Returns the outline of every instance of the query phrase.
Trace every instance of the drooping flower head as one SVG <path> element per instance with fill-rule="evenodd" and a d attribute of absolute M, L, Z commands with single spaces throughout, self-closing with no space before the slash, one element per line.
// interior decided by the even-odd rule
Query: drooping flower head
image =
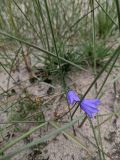
<path fill-rule="evenodd" d="M 86 112 L 87 115 L 91 118 L 92 118 L 97 114 L 95 113 L 99 112 L 99 108 L 98 110 L 97 106 L 100 105 L 100 100 L 98 99 L 84 99 L 81 103 L 80 108 L 81 106 L 82 111 L 83 109 L 85 113 Z"/>
<path fill-rule="evenodd" d="M 70 105 L 74 105 L 76 102 L 80 102 L 80 100 L 76 92 L 72 90 L 70 90 L 69 92 L 68 90 L 67 97 L 68 102 Z"/>
<path fill-rule="evenodd" d="M 101 103 L 99 99 L 83 99 L 81 103 L 80 102 L 80 99 L 76 92 L 72 90 L 70 90 L 69 92 L 68 90 L 67 97 L 67 98 L 69 105 L 73 105 L 76 103 L 74 102 L 79 102 L 80 103 L 80 107 L 90 118 L 92 118 L 97 114 L 95 113 L 99 112 L 99 109 L 96 107 Z"/>

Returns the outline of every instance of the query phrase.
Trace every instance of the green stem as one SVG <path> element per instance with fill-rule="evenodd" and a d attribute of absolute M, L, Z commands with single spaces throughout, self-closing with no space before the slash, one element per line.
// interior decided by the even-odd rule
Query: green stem
<path fill-rule="evenodd" d="M 92 49 L 93 53 L 93 61 L 94 59 L 93 67 L 94 77 L 96 77 L 96 58 L 95 43 L 95 22 L 94 7 L 94 0 L 91 0 L 91 8 L 93 11 L 91 15 L 92 17 L 92 35 L 93 35 L 92 39 L 93 43 L 92 42 L 93 46 L 92 44 L 93 48 L 93 51 Z M 99 144 L 98 139 L 96 135 L 96 132 L 95 132 L 93 124 L 91 120 L 90 121 L 91 125 L 92 123 L 92 128 L 94 136 L 96 143 L 96 144 L 98 147 L 99 149 Z M 102 153 L 98 148 L 98 152 L 99 154 L 100 160 L 102 160 L 102 156 L 103 152 Z M 97 80 L 94 85 L 95 87 L 95 96 L 97 93 Z M 98 129 L 98 133 L 101 141 L 101 137 L 100 126 Z M 103 151 L 102 142 L 100 143 L 101 147 L 102 151 Z M 97 123 L 99 126 L 99 121 L 97 116 Z"/>
<path fill-rule="evenodd" d="M 12 141 L 6 145 L 5 144 L 5 148 L 4 146 L 0 151 L 0 153 L 2 153 L 9 148 L 23 139 L 27 137 L 31 134 L 36 131 L 40 128 L 46 125 L 48 122 L 46 122 L 32 129 L 21 136 L 17 138 L 13 141 Z"/>
<path fill-rule="evenodd" d="M 118 46 L 118 47 L 113 54 L 106 63 L 103 67 L 99 73 L 93 81 L 83 96 L 80 103 L 78 105 L 75 109 L 72 115 L 73 117 L 75 113 L 79 107 L 82 101 L 86 96 L 91 89 L 94 85 L 95 83 L 99 78 L 105 70 L 107 67 L 109 65 L 116 55 L 119 55 L 120 46 Z"/>
<path fill-rule="evenodd" d="M 49 42 L 47 29 L 46 25 L 43 14 L 42 8 L 40 3 L 39 0 L 35 0 L 36 4 L 37 4 L 39 13 L 43 24 L 43 28 L 45 33 L 46 39 L 48 50 L 49 52 L 50 50 L 50 46 Z M 51 59 L 49 55 L 48 54 L 49 58 L 49 59 L 51 63 Z"/>
<path fill-rule="evenodd" d="M 119 30 L 119 34 L 120 32 L 120 5 L 119 0 L 115 0 L 116 4 L 117 12 L 118 16 L 118 20 Z"/>
<path fill-rule="evenodd" d="M 99 2 L 96 0 L 95 0 L 99 6 L 100 6 L 103 11 L 113 23 L 114 24 L 115 24 L 117 28 L 118 26 L 118 25 L 109 15 Z"/>
<path fill-rule="evenodd" d="M 55 38 L 52 25 L 49 11 L 48 7 L 47 0 L 44 0 L 47 13 L 49 23 L 52 36 L 54 46 L 56 55 L 57 57 L 58 64 L 61 77 L 62 77 L 62 83 L 64 88 L 66 88 L 65 80 L 64 77 L 63 72 L 61 66 L 61 61 L 60 61 L 58 52 Z"/>
<path fill-rule="evenodd" d="M 41 41 L 41 38 L 39 34 L 36 29 L 32 23 L 26 15 L 19 6 L 15 0 L 13 0 L 13 1 L 16 6 L 20 11 L 28 22 L 32 28 L 33 30 L 39 38 Z"/>
<path fill-rule="evenodd" d="M 51 52 L 46 50 L 39 47 L 24 40 L 12 35 L 7 33 L 0 30 L 0 34 L 15 40 L 25 44 L 31 47 L 41 51 L 45 53 L 54 57 L 56 57 L 56 55 L 55 54 Z M 82 70 L 87 71 L 87 70 L 80 66 L 68 60 L 63 58 L 63 57 L 58 56 L 59 59 L 77 68 Z"/>

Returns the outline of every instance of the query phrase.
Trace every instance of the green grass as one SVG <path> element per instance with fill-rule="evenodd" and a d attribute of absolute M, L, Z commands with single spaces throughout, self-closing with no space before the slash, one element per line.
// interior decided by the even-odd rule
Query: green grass
<path fill-rule="evenodd" d="M 1 113 L 8 112 L 8 119 L 4 128 L 0 128 L 0 134 L 2 135 L 5 129 L 9 131 L 11 125 L 15 127 L 18 133 L 23 129 L 15 124 L 22 124 L 33 123 L 37 126 L 27 132 L 24 133 L 20 136 L 16 137 L 13 141 L 7 142 L 2 146 L 0 159 L 10 158 L 26 149 L 30 148 L 48 141 L 50 138 L 62 133 L 71 141 L 75 143 L 89 153 L 92 158 L 92 155 L 83 143 L 75 137 L 67 132 L 66 129 L 71 128 L 80 120 L 81 124 L 84 125 L 84 122 L 88 119 L 87 116 L 74 119 L 74 115 L 79 107 L 79 103 L 67 112 L 71 112 L 71 121 L 64 125 L 60 125 L 59 121 L 54 117 L 48 121 L 44 120 L 48 117 L 44 117 L 44 110 L 48 109 L 51 104 L 49 104 L 49 98 L 44 100 L 49 94 L 47 93 L 37 102 L 35 98 L 31 99 L 31 95 L 27 94 L 26 90 L 30 87 L 24 87 L 24 83 L 30 83 L 31 86 L 43 82 L 55 89 L 55 81 L 58 81 L 61 86 L 64 100 L 67 89 L 71 87 L 66 82 L 67 77 L 73 70 L 77 72 L 79 70 L 82 72 L 88 72 L 89 68 L 94 76 L 94 80 L 80 99 L 83 100 L 94 86 L 95 94 L 93 97 L 99 97 L 103 92 L 106 83 L 111 73 L 114 68 L 119 56 L 120 46 L 114 47 L 113 42 L 110 42 L 111 39 L 119 37 L 120 29 L 120 6 L 118 0 L 110 2 L 109 0 L 99 1 L 101 0 L 91 0 L 85 4 L 83 0 L 79 1 L 67 0 L 68 1 L 60 0 L 62 1 L 54 0 L 35 0 L 31 2 L 23 0 L 1 0 L 0 11 L 0 71 L 5 72 L 8 76 L 6 90 L 4 90 L 2 86 L 0 86 L 1 90 L 0 96 L 3 96 L 4 100 L 1 104 Z M 90 124 L 90 129 L 92 129 L 95 142 L 93 145 L 97 153 L 100 160 L 105 160 L 109 155 L 105 152 L 103 144 L 104 139 L 101 135 L 101 126 L 104 121 L 101 122 L 98 113 L 97 120 L 97 130 L 92 120 L 89 120 Z M 36 140 L 25 145 L 18 149 L 14 150 L 9 155 L 3 155 L 7 150 L 20 141 L 42 127 L 49 125 L 56 129 L 47 131 L 44 136 Z M 30 77 L 24 82 L 16 82 L 13 75 L 15 67 L 19 65 L 24 67 L 25 61 L 23 54 L 27 52 L 28 60 L 31 60 L 29 74 L 34 73 L 35 77 L 31 77 L 37 81 L 30 82 Z M 14 82 L 13 88 L 18 87 L 19 88 L 18 92 L 11 92 L 10 84 L 11 80 Z M 101 85 L 97 89 L 99 77 L 100 79 L 105 71 L 106 74 Z M 14 100 L 9 101 L 10 97 L 17 95 Z M 40 77 L 36 74 L 39 70 Z M 112 85 L 116 81 L 118 81 L 113 79 Z M 109 114 L 107 120 L 111 118 Z M 61 117 L 64 119 L 64 117 L 67 113 Z M 42 64 L 42 67 L 38 67 Z M 49 78 L 51 82 L 48 82 Z M 43 104 L 47 103 L 47 105 Z"/>

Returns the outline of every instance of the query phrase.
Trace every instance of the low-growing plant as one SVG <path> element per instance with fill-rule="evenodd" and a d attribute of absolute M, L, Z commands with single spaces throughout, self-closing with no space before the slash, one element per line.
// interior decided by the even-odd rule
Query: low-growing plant
<path fill-rule="evenodd" d="M 86 140 L 81 142 L 76 133 L 76 123 L 81 128 L 87 120 L 92 131 L 91 139 L 87 140 L 88 145 L 92 145 L 99 160 L 105 160 L 112 157 L 106 151 L 103 141 L 104 141 L 101 129 L 101 125 L 108 121 L 114 116 L 116 116 L 116 111 L 107 114 L 108 118 L 103 121 L 99 117 L 103 117 L 97 107 L 101 102 L 100 98 L 104 87 L 119 57 L 120 47 L 119 45 L 113 48 L 113 44 L 108 44 L 108 40 L 115 37 L 118 38 L 117 33 L 120 32 L 120 10 L 119 1 L 117 0 L 111 2 L 107 0 L 102 1 L 94 0 L 87 1 L 71 0 L 63 1 L 65 0 L 35 0 L 31 2 L 28 0 L 8 0 L 2 0 L 0 8 L 0 41 L 10 45 L 10 49 L 13 51 L 12 56 L 7 52 L 0 51 L 0 64 L 2 68 L 8 75 L 7 84 L 5 89 L 1 87 L 2 90 L 0 96 L 4 96 L 6 104 L 1 102 L 0 112 L 7 114 L 7 119 L 5 123 L 5 129 L 1 127 L 0 132 L 3 136 L 3 130 L 9 130 L 9 127 L 13 125 L 16 126 L 14 131 L 19 133 L 20 129 L 18 123 L 23 123 L 26 125 L 33 122 L 35 124 L 32 128 L 21 135 L 14 138 L 12 136 L 11 141 L 3 143 L 0 150 L 1 158 L 2 160 L 11 158 L 15 155 L 29 148 L 33 149 L 33 154 L 37 149 L 41 149 L 41 145 L 45 144 L 54 137 L 59 134 L 63 134 L 69 140 L 76 144 L 86 152 L 89 156 L 93 158 L 93 154 L 86 146 Z M 26 69 L 30 75 L 32 69 L 33 76 L 23 82 L 33 85 L 38 85 L 38 89 L 41 84 L 38 82 L 44 82 L 49 88 L 43 96 L 46 100 L 42 103 L 29 95 L 25 94 L 19 94 L 13 102 L 9 102 L 9 97 L 17 95 L 14 89 L 10 93 L 10 80 L 12 79 L 14 86 L 24 90 L 25 88 L 20 80 L 14 78 L 12 69 L 17 57 L 22 69 L 24 69 L 23 62 L 24 55 L 28 55 L 30 59 L 33 63 L 30 62 L 30 67 Z M 76 91 L 73 91 L 72 87 L 66 83 L 65 78 L 68 73 L 68 71 L 71 76 L 72 68 L 74 66 L 76 73 L 79 69 L 81 71 L 92 70 L 93 80 L 86 89 L 84 94 L 80 97 L 78 96 Z M 48 128 L 42 136 L 12 151 L 8 154 L 5 152 L 14 145 L 28 137 L 37 131 L 42 129 L 42 127 Z M 54 91 L 58 90 L 57 81 L 61 82 L 60 94 L 56 93 L 52 96 L 51 88 L 54 88 Z M 89 100 L 85 98 L 90 92 L 91 88 L 94 88 L 94 93 L 93 98 Z M 60 102 L 64 99 L 66 101 L 67 109 L 63 109 Z M 102 83 L 98 85 L 98 80 L 106 70 L 106 73 L 103 77 Z M 45 118 L 46 109 L 50 110 L 52 116 L 50 119 L 48 114 Z M 32 50 L 26 50 L 31 53 L 25 54 L 23 48 L 26 46 Z M 82 110 L 76 119 L 74 116 L 78 109 Z M 59 102 L 60 113 L 58 113 L 55 105 Z M 92 119 L 95 115 L 96 113 L 95 127 Z M 12 48 L 12 43 L 17 47 L 17 51 Z M 14 70 L 14 73 L 20 74 L 20 70 Z M 59 100 L 55 100 L 56 95 L 60 95 Z M 65 130 L 72 128 L 73 133 Z M 54 80 L 56 86 L 53 86 L 52 80 Z M 116 92 L 114 86 L 114 93 L 116 98 Z M 44 89 L 38 91 L 40 92 L 46 89 Z M 63 98 L 67 95 L 67 99 Z M 49 107 L 45 107 L 46 103 Z M 39 65 L 42 63 L 42 67 Z M 65 117 L 67 114 L 68 118 Z M 10 125 L 6 123 L 11 123 Z"/>

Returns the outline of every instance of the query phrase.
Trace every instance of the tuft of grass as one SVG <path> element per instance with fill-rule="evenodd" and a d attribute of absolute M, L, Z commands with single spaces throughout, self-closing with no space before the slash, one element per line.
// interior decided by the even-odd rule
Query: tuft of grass
<path fill-rule="evenodd" d="M 115 9 L 116 9 L 115 6 L 115 5 L 114 1 L 110 2 L 106 1 L 107 2 L 103 5 L 102 5 L 97 1 L 96 1 L 100 6 L 98 10 L 98 13 L 95 14 L 97 14 L 96 19 L 96 28 L 97 34 L 99 38 L 105 39 L 106 37 L 111 35 L 113 31 L 113 27 L 117 28 L 116 27 L 116 22 L 114 25 L 114 22 L 116 18 L 117 17 Z M 114 18 L 114 21 L 113 20 Z"/>
<path fill-rule="evenodd" d="M 85 3 L 84 0 L 79 1 L 67 0 L 69 1 L 60 0 L 62 1 L 55 0 L 51 1 L 47 0 L 35 0 L 30 3 L 30 1 L 20 0 L 22 1 L 14 0 L 5 1 L 1 1 L 0 10 L 0 47 L 10 44 L 10 49 L 6 50 L 0 49 L 0 67 L 5 71 L 9 78 L 8 77 L 7 89 L 5 90 L 1 87 L 2 91 L 1 95 L 6 96 L 8 108 L 3 109 L 6 103 L 1 104 L 1 113 L 8 112 L 8 123 L 12 122 L 12 126 L 19 123 L 30 123 L 30 118 L 37 125 L 29 131 L 11 141 L 3 146 L 0 153 L 4 153 L 5 151 L 37 130 L 50 124 L 56 129 L 52 131 L 50 130 L 46 131 L 46 134 L 34 141 L 15 150 L 8 155 L 2 156 L 2 159 L 10 158 L 26 149 L 35 147 L 46 142 L 51 138 L 61 133 L 68 137 L 73 142 L 88 152 L 89 152 L 85 145 L 80 142 L 77 138 L 67 132 L 66 130 L 74 125 L 80 120 L 82 125 L 83 125 L 87 118 L 87 115 L 85 118 L 81 116 L 75 120 L 73 116 L 76 112 L 80 104 L 78 104 L 72 108 L 66 113 L 57 119 L 53 116 L 49 121 L 45 122 L 46 117 L 44 117 L 44 113 L 40 109 L 41 103 L 36 103 L 36 100 L 31 99 L 29 95 L 20 95 L 16 98 L 14 103 L 9 104 L 9 99 L 11 95 L 9 93 L 10 88 L 9 83 L 11 78 L 15 82 L 15 86 L 19 86 L 20 89 L 26 89 L 22 84 L 18 84 L 12 75 L 12 70 L 18 59 L 19 59 L 20 65 L 23 65 L 22 49 L 27 46 L 30 50 L 32 52 L 27 55 L 32 56 L 32 62 L 37 59 L 37 63 L 31 64 L 30 69 L 34 72 L 36 81 L 33 83 L 41 82 L 52 83 L 51 78 L 49 82 L 49 76 L 56 80 L 57 79 L 64 83 L 62 86 L 62 90 L 66 90 L 67 86 L 65 79 L 67 73 L 71 71 L 72 67 L 76 68 L 76 73 L 78 69 L 80 70 L 87 71 L 88 67 L 93 69 L 94 79 L 80 100 L 82 101 L 90 91 L 93 86 L 95 87 L 95 97 L 97 97 L 101 94 L 105 84 L 119 56 L 120 46 L 113 50 L 112 47 L 108 47 L 108 41 L 112 36 L 117 37 L 116 34 L 120 28 L 120 9 L 118 0 L 110 2 L 106 0 L 104 2 L 96 0 L 91 0 Z M 100 126 L 107 121 L 99 122 L 99 114 L 97 120 L 98 138 L 94 125 L 90 119 L 90 123 L 96 144 L 92 143 L 95 148 L 99 153 L 100 160 L 105 160 L 109 155 L 105 153 L 102 141 Z M 60 126 L 59 119 L 64 117 L 69 111 L 71 116 L 71 121 L 65 124 Z M 97 81 L 107 69 L 107 74 L 99 88 L 97 88 Z M 47 79 L 38 74 L 39 73 L 47 73 Z M 36 66 L 43 62 L 43 67 Z M 7 50 L 14 52 L 11 56 Z M 16 132 L 20 130 L 17 125 Z M 9 130 L 8 125 L 4 128 Z M 12 45 L 16 47 L 12 49 Z M 52 97 L 47 97 L 47 100 Z M 40 60 L 44 58 L 44 61 Z"/>

